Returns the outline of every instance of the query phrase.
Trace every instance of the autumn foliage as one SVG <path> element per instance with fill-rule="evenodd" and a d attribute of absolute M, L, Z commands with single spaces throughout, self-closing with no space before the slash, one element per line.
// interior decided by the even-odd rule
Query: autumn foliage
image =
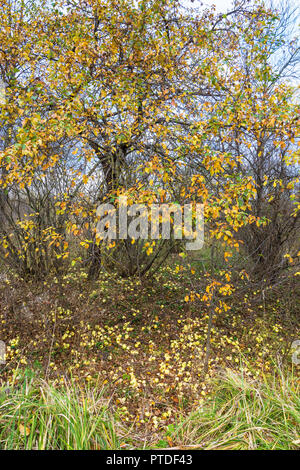
<path fill-rule="evenodd" d="M 127 240 L 107 245 L 98 240 L 95 233 L 95 211 L 100 202 L 113 201 L 120 195 L 125 195 L 131 203 L 170 203 L 199 202 L 204 204 L 206 243 L 221 247 L 228 268 L 220 273 L 209 273 L 206 293 L 193 292 L 186 300 L 200 299 L 209 303 L 218 292 L 217 310 L 229 307 L 221 300 L 233 291 L 231 258 L 241 247 L 254 250 L 254 264 L 264 277 L 270 258 L 270 246 L 263 243 L 269 214 L 274 226 L 279 222 L 266 206 L 275 200 L 278 213 L 284 199 L 288 234 L 298 228 L 299 162 L 299 106 L 294 98 L 295 89 L 272 64 L 271 56 L 284 42 L 278 35 L 279 16 L 260 2 L 239 2 L 228 14 L 220 14 L 211 9 L 190 10 L 176 0 L 120 0 L 56 1 L 49 7 L 47 2 L 21 2 L 17 4 L 4 0 L 1 11 L 0 50 L 1 77 L 5 90 L 5 98 L 0 108 L 1 129 L 1 151 L 0 155 L 1 255 L 4 261 L 23 276 L 44 276 L 53 271 L 62 272 L 68 264 L 82 263 L 89 268 L 90 278 L 97 278 L 102 264 L 124 275 L 144 275 L 158 269 L 173 249 L 173 243 Z M 300 257 L 293 240 L 285 253 L 285 238 L 281 235 L 276 266 L 280 265 L 284 253 L 292 262 Z M 291 58 L 295 54 L 296 46 L 292 40 L 288 45 Z"/>

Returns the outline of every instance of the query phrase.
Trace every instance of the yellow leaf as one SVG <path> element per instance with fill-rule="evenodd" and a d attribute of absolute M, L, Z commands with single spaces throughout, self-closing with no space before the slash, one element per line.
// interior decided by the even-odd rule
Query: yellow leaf
<path fill-rule="evenodd" d="M 22 434 L 24 436 L 29 436 L 30 432 L 30 428 L 26 427 L 22 424 L 19 424 L 19 430 L 20 434 Z"/>

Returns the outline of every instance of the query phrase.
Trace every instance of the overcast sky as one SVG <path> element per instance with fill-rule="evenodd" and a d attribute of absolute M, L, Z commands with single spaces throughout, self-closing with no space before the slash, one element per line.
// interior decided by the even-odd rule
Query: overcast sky
<path fill-rule="evenodd" d="M 232 0 L 205 0 L 207 1 L 203 1 L 204 5 L 210 5 L 208 6 L 215 5 L 217 10 L 218 11 L 225 11 L 229 9 L 227 8 L 230 8 L 232 4 Z M 187 1 L 189 0 L 185 0 Z"/>
<path fill-rule="evenodd" d="M 204 6 L 208 6 L 215 5 L 218 12 L 219 11 L 226 11 L 232 4 L 232 0 L 202 0 L 202 2 Z M 194 0 L 194 2 L 191 0 L 184 0 L 185 4 L 188 6 L 197 6 L 197 3 L 199 6 L 200 1 L 198 0 Z"/>

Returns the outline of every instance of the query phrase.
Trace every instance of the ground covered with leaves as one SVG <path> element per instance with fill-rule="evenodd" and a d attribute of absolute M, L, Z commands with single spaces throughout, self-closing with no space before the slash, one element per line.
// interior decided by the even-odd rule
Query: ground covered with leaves
<path fill-rule="evenodd" d="M 288 369 L 297 385 L 297 371 L 291 360 L 291 344 L 299 335 L 297 328 L 300 292 L 295 277 L 286 285 L 267 290 L 238 288 L 232 297 L 230 310 L 213 318 L 210 359 L 208 373 L 204 375 L 203 366 L 209 314 L 199 302 L 185 302 L 185 294 L 190 291 L 190 269 L 174 262 L 166 266 L 152 280 L 124 279 L 103 272 L 98 281 L 88 282 L 84 271 L 78 273 L 72 272 L 60 279 L 38 283 L 30 283 L 12 278 L 4 281 L 1 290 L 1 336 L 7 345 L 6 365 L 2 366 L 1 387 L 17 387 L 29 370 L 37 377 L 45 379 L 55 387 L 72 380 L 79 388 L 89 386 L 101 390 L 101 396 L 109 400 L 109 409 L 117 413 L 121 424 L 134 427 L 141 437 L 158 433 L 163 429 L 173 429 L 178 415 L 193 413 L 204 407 L 214 394 L 215 378 L 240 372 L 246 381 L 255 381 L 263 376 L 271 378 L 278 367 Z M 202 274 L 199 270 L 192 278 L 200 287 Z M 172 444 L 172 438 L 162 441 Z"/>

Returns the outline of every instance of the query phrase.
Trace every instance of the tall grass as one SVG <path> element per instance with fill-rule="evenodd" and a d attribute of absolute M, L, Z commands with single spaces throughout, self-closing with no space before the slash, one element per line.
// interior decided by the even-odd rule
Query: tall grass
<path fill-rule="evenodd" d="M 161 428 L 153 434 L 154 438 L 143 439 L 141 429 L 138 433 L 130 426 L 125 427 L 111 410 L 103 388 L 87 386 L 83 389 L 71 382 L 55 386 L 27 374 L 23 380 L 11 385 L 9 389 L 0 389 L 0 449 L 105 449 L 123 449 L 124 438 L 127 444 L 125 448 L 151 448 L 164 447 L 164 443 L 179 448 L 222 449 L 257 449 L 262 450 L 281 449 L 285 450 L 300 448 L 300 408 L 299 383 L 294 373 L 287 373 L 277 370 L 273 377 L 266 378 L 262 375 L 258 381 L 228 369 L 216 382 L 212 396 L 203 406 L 187 416 L 178 415 L 175 423 Z"/>
<path fill-rule="evenodd" d="M 258 380 L 246 378 L 243 374 L 228 370 L 216 383 L 213 396 L 204 406 L 184 419 L 179 421 L 177 425 L 171 428 L 172 432 L 168 432 L 168 436 L 176 446 L 196 445 L 204 449 L 247 449 L 269 450 L 278 449 L 283 450 L 296 449 L 300 447 L 300 393 L 299 381 L 293 372 L 285 375 L 278 367 L 272 378 L 267 378 L 263 376 Z"/>
<path fill-rule="evenodd" d="M 51 385 L 42 380 L 26 377 L 21 385 L 17 389 L 13 388 L 0 392 L 0 449 L 36 449 L 40 450 L 49 449 L 77 450 L 82 449 L 118 449 L 120 445 L 115 426 L 115 421 L 108 407 L 109 401 L 103 397 L 103 390 L 86 388 L 83 390 L 71 383 L 66 383 L 58 388 Z"/>

